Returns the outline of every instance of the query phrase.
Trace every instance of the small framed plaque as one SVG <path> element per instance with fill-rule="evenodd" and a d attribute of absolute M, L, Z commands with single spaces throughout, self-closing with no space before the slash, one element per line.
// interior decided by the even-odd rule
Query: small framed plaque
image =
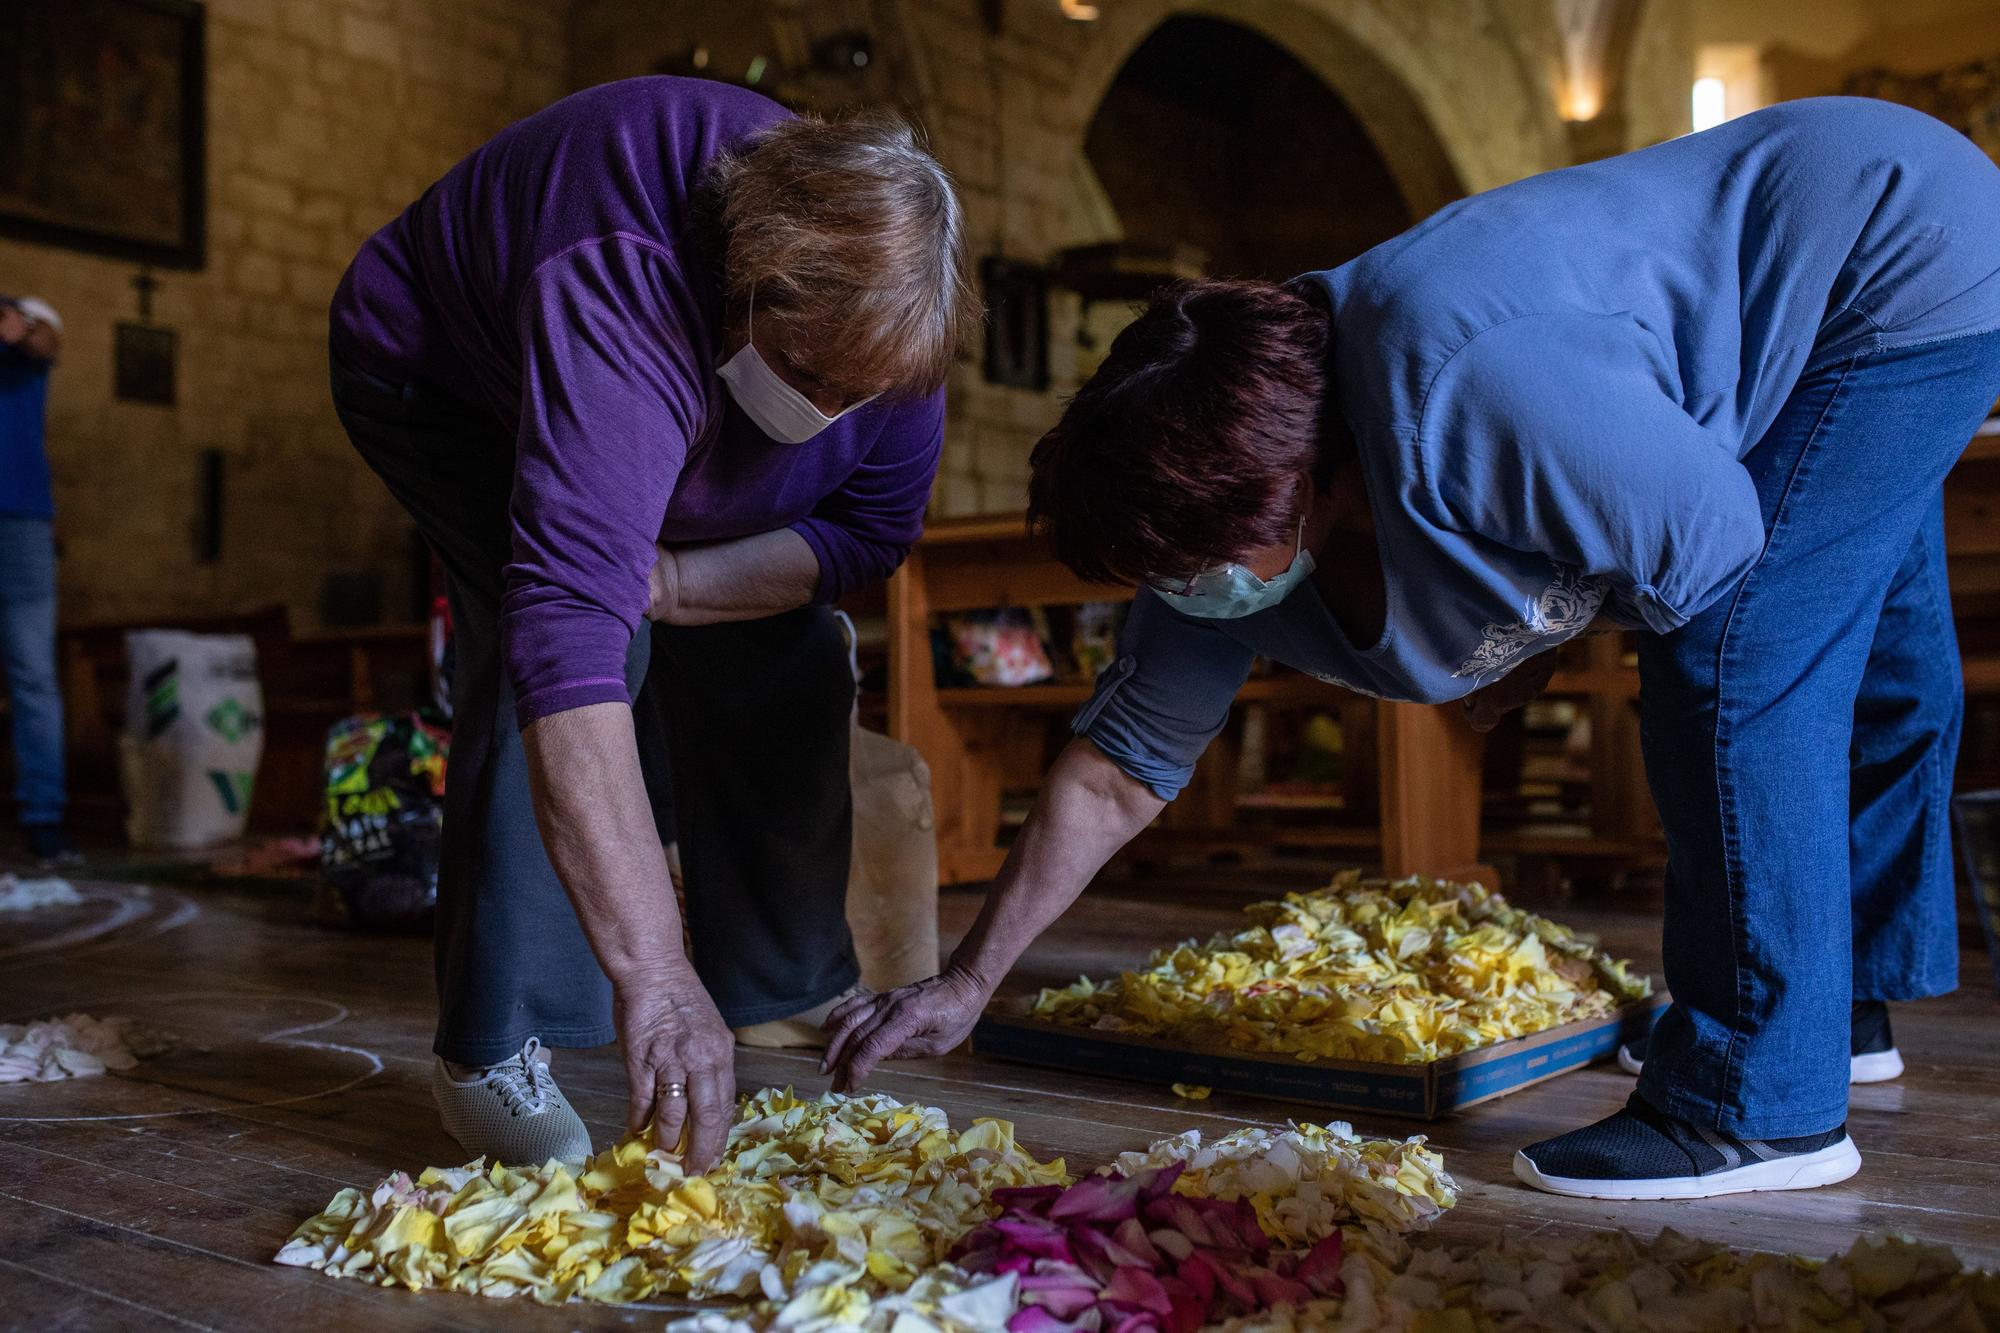
<path fill-rule="evenodd" d="M 114 394 L 119 400 L 171 406 L 175 403 L 176 371 L 176 337 L 173 329 L 121 320 L 115 326 L 114 359 Z"/>

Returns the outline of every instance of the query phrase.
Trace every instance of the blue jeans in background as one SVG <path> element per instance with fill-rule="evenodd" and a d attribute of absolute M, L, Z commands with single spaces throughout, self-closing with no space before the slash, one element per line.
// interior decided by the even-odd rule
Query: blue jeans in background
<path fill-rule="evenodd" d="M 2000 332 L 1840 357 L 1810 365 L 1771 428 L 1744 461 L 1757 483 L 1768 537 L 1762 555 L 1734 589 L 1674 634 L 1640 637 L 1642 737 L 1647 770 L 1668 840 L 1665 966 L 1673 1001 L 1650 1040 L 1639 1092 L 1661 1111 L 1744 1138 L 1790 1137 L 1829 1130 L 1846 1120 L 1851 999 L 1910 1000 L 1954 988 L 1958 955 L 1948 811 L 1962 710 L 1962 678 L 1945 574 L 1941 484 L 2000 391 Z"/>
<path fill-rule="evenodd" d="M 65 810 L 65 788 L 62 707 L 56 665 L 56 565 L 52 524 L 44 518 L 0 515 L 0 655 L 4 655 L 5 677 L 16 770 L 15 794 L 23 826 L 60 824 Z"/>

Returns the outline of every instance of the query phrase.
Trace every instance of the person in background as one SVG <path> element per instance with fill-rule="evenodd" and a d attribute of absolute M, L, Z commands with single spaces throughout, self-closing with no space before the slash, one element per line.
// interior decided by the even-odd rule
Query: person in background
<path fill-rule="evenodd" d="M 41 867 L 54 868 L 80 861 L 67 836 L 62 704 L 56 666 L 56 567 L 51 479 L 44 445 L 45 409 L 49 375 L 60 354 L 63 324 L 54 309 L 38 298 L 0 296 L 0 636 L 16 766 L 16 801 L 28 852 Z"/>

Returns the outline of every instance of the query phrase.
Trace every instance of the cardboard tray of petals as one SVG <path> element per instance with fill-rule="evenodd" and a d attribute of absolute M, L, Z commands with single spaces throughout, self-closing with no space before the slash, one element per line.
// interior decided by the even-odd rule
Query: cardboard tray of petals
<path fill-rule="evenodd" d="M 1572 1022 L 1421 1063 L 1376 1063 L 1194 1048 L 1154 1038 L 1061 1025 L 1029 1017 L 1030 997 L 1003 999 L 990 1006 L 972 1034 L 973 1052 L 1016 1063 L 1160 1085 L 1185 1084 L 1344 1111 L 1383 1114 L 1432 1121 L 1612 1056 L 1620 1044 L 1644 1036 L 1670 997 L 1662 990 L 1601 1017 Z"/>

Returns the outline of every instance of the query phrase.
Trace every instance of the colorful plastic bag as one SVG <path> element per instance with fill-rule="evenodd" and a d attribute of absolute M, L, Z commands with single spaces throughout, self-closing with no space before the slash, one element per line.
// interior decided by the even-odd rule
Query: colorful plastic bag
<path fill-rule="evenodd" d="M 436 898 L 449 733 L 416 714 L 389 715 L 362 714 L 342 720 L 329 730 L 324 771 L 325 806 L 321 853 L 322 882 L 314 904 L 317 917 L 329 924 L 378 929 L 424 929 L 429 925 Z"/>

